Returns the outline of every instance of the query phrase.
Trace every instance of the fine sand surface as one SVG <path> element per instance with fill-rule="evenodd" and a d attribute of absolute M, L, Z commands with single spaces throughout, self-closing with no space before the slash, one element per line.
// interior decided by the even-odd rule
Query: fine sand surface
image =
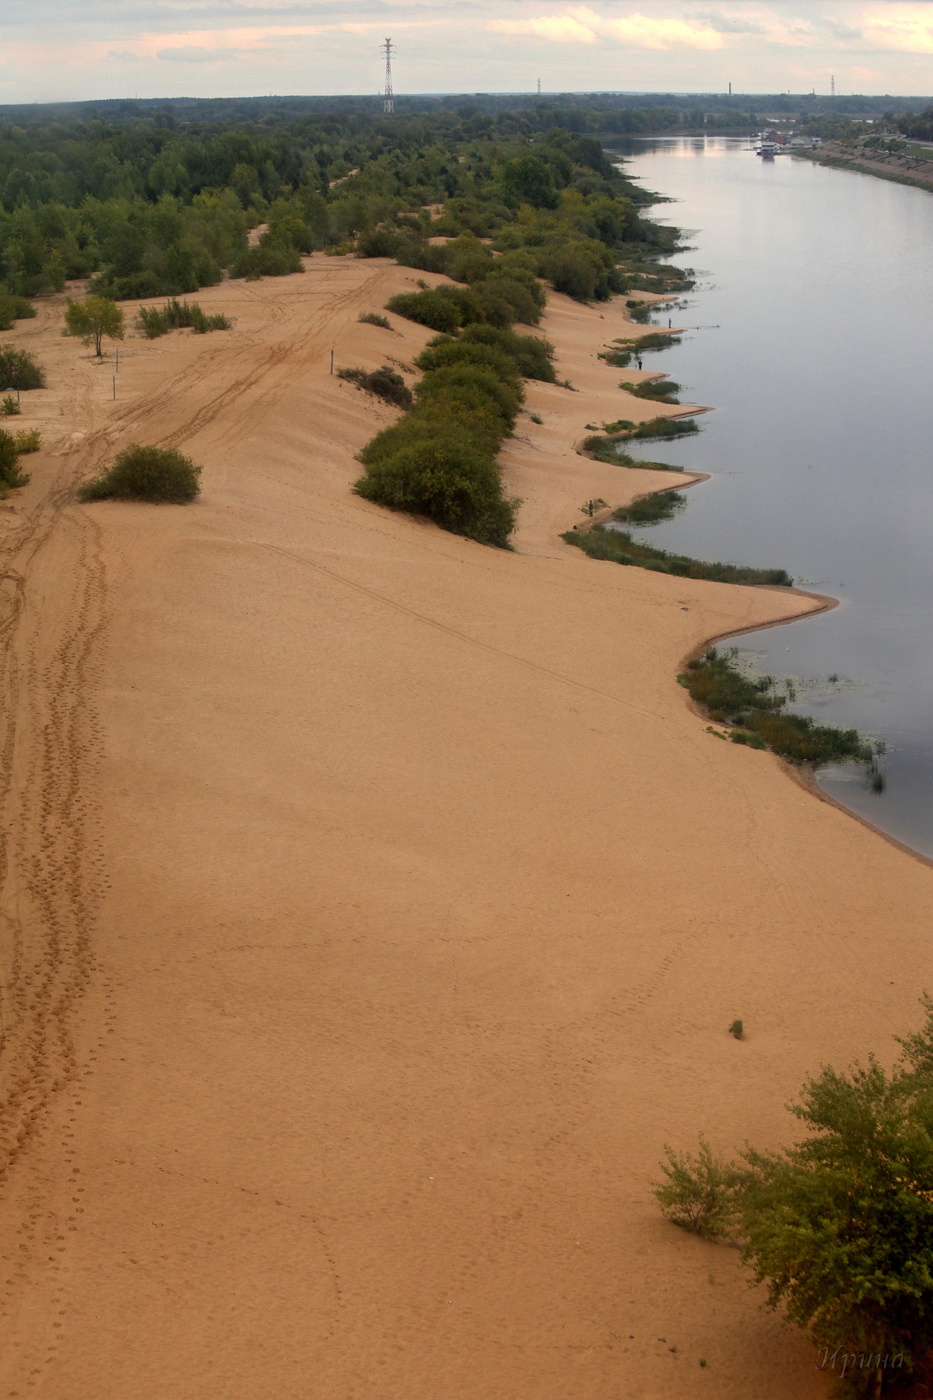
<path fill-rule="evenodd" d="M 597 349 L 627 329 L 620 303 L 592 310 L 552 296 L 544 326 L 576 391 L 535 384 L 506 457 L 509 488 L 524 498 L 515 552 L 487 549 L 353 497 L 354 454 L 392 412 L 328 373 L 331 347 L 339 365 L 409 364 L 428 334 L 395 318 L 396 334 L 356 322 L 416 275 L 387 263 L 313 257 L 304 276 L 215 287 L 197 299 L 236 318 L 232 332 L 124 343 L 114 402 L 111 365 L 59 336 L 61 298 L 8 337 L 40 354 L 51 382 L 14 426 L 40 424 L 50 449 L 30 459 L 33 483 L 2 507 L 5 866 L 0 944 L 1 1144 L 11 1160 L 0 1187 L 0 1395 L 86 1400 L 803 1400 L 830 1393 L 810 1348 L 760 1305 L 732 1251 L 685 1235 L 659 1217 L 649 1191 L 665 1143 L 692 1148 L 702 1130 L 718 1151 L 785 1141 L 795 1128 L 783 1105 L 822 1061 L 843 1065 L 918 1023 L 918 993 L 932 982 L 928 949 L 933 871 L 791 781 L 776 759 L 711 737 L 674 679 L 682 656 L 704 638 L 812 607 L 796 594 L 687 581 L 590 560 L 558 539 L 594 495 L 618 503 L 678 478 L 615 468 L 575 455 L 587 423 L 659 411 L 621 393 Z M 73 485 L 130 440 L 179 445 L 204 465 L 202 499 L 190 508 L 74 502 Z M 747 1041 L 726 1034 L 733 1017 L 745 1020 Z"/>

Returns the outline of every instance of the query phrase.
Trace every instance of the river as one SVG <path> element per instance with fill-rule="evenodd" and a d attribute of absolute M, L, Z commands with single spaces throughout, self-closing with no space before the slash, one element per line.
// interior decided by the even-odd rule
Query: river
<path fill-rule="evenodd" d="M 873 792 L 861 770 L 836 767 L 818 773 L 819 784 L 831 797 L 921 853 L 933 857 L 933 445 L 930 398 L 933 381 L 933 194 L 910 187 L 785 156 L 763 162 L 744 139 L 670 137 L 613 144 L 628 160 L 627 173 L 676 202 L 654 206 L 652 214 L 684 228 L 691 249 L 674 260 L 697 271 L 697 286 L 672 313 L 675 325 L 694 327 L 677 348 L 644 357 L 644 368 L 668 373 L 683 385 L 682 401 L 716 407 L 698 419 L 701 435 L 669 444 L 646 444 L 645 456 L 711 474 L 711 481 L 689 489 L 684 514 L 641 533 L 650 543 L 702 558 L 786 569 L 801 587 L 838 598 L 841 606 L 822 615 L 735 639 L 744 664 L 761 672 L 795 679 L 798 712 L 886 741 L 884 792 Z M 668 309 L 653 319 L 666 328 Z"/>

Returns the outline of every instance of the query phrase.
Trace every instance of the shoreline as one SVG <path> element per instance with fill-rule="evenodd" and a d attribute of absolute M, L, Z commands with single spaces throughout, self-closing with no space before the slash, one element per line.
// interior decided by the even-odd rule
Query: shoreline
<path fill-rule="evenodd" d="M 855 157 L 849 157 L 836 150 L 825 151 L 821 148 L 816 150 L 792 149 L 791 153 L 794 157 L 808 160 L 836 169 L 844 169 L 917 188 L 933 194 L 933 176 L 915 176 L 905 171 L 899 171 L 882 162 Z"/>

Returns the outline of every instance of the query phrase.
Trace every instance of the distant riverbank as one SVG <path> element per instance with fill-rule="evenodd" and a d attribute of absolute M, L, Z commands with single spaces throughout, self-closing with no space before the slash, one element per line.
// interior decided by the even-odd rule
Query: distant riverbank
<path fill-rule="evenodd" d="M 832 167 L 846 169 L 926 190 L 933 193 L 933 159 L 921 161 L 907 153 L 879 153 L 869 158 L 854 152 L 838 143 L 827 143 L 821 148 L 794 150 L 793 154 L 798 157 Z"/>

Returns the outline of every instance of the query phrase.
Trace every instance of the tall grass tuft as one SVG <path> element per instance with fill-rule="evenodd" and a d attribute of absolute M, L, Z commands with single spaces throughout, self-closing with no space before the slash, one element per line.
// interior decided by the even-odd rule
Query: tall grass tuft
<path fill-rule="evenodd" d="M 232 323 L 224 313 L 206 314 L 197 302 L 190 303 L 171 298 L 163 308 L 151 307 L 140 308 L 137 317 L 137 327 L 147 339 L 157 338 L 174 329 L 189 328 L 198 334 L 231 328 Z"/>

